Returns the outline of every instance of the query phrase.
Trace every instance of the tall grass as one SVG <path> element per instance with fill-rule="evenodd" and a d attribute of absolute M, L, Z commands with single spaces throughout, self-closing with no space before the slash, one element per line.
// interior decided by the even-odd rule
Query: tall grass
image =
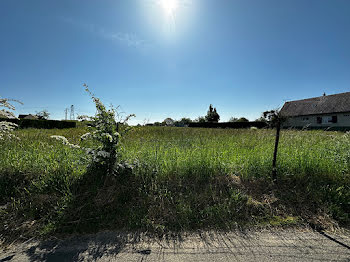
<path fill-rule="evenodd" d="M 124 141 L 123 157 L 128 161 L 136 160 L 147 163 L 157 169 L 159 175 L 165 177 L 172 174 L 181 175 L 215 175 L 219 173 L 228 174 L 235 174 L 245 178 L 270 176 L 274 141 L 274 130 L 197 129 L 158 127 L 150 127 L 145 129 L 138 129 L 131 133 Z M 350 143 L 349 138 L 342 133 L 315 131 L 282 131 L 278 157 L 278 170 L 280 175 L 289 174 L 321 174 L 341 175 L 349 172 L 349 161 Z"/>
<path fill-rule="evenodd" d="M 161 231 L 168 229 L 175 230 L 201 228 L 209 226 L 231 225 L 242 221 L 252 223 L 273 217 L 274 221 L 279 217 L 308 217 L 322 213 L 344 223 L 349 223 L 350 195 L 350 136 L 339 132 L 282 130 L 281 134 L 277 165 L 278 183 L 274 186 L 270 180 L 275 130 L 251 130 L 151 127 L 134 128 L 121 142 L 121 160 L 130 163 L 130 169 L 121 169 L 118 177 L 101 180 L 104 174 L 97 175 L 100 171 L 92 168 L 83 150 L 69 148 L 50 138 L 51 135 L 63 135 L 72 143 L 82 143 L 78 137 L 87 132 L 87 128 L 81 127 L 76 129 L 56 130 L 45 130 L 29 129 L 15 131 L 20 141 L 0 141 L 0 204 L 8 204 L 8 208 L 0 210 L 3 218 L 0 222 L 19 219 L 41 221 L 41 230 L 63 230 L 70 225 L 84 230 L 93 226 L 100 228 L 143 228 Z"/>
<path fill-rule="evenodd" d="M 0 142 L 1 151 L 0 152 L 0 176 L 1 180 L 0 187 L 0 196 L 2 201 L 7 197 L 16 195 L 14 191 L 25 190 L 30 186 L 36 188 L 40 191 L 51 190 L 66 191 L 69 186 L 76 177 L 78 177 L 86 171 L 87 161 L 86 163 L 83 151 L 73 150 L 60 144 L 49 138 L 50 134 L 63 132 L 68 134 L 71 139 L 75 140 L 77 135 L 83 131 L 76 129 L 58 130 L 26 129 L 15 132 L 21 140 L 9 140 Z"/>
<path fill-rule="evenodd" d="M 122 158 L 131 163 L 137 162 L 156 170 L 158 176 L 163 177 L 174 175 L 182 176 L 228 174 L 235 174 L 245 178 L 270 176 L 274 141 L 274 130 L 211 129 L 154 127 L 136 128 L 127 135 L 122 142 Z M 52 134 L 65 135 L 72 143 L 79 143 L 79 136 L 88 130 L 82 128 L 77 129 L 55 130 L 45 130 L 29 129 L 17 131 L 16 135 L 22 140 L 18 141 L 14 140 L 1 142 L 0 161 L 0 173 L 23 173 L 36 175 L 51 174 L 59 170 L 66 170 L 65 172 L 82 173 L 88 163 L 83 161 L 84 152 L 80 150 L 73 150 L 62 145 L 50 138 Z M 342 175 L 349 172 L 350 166 L 350 138 L 343 133 L 315 131 L 291 131 L 283 130 L 281 136 L 278 155 L 278 170 L 280 175 L 307 174 L 319 174 Z"/>

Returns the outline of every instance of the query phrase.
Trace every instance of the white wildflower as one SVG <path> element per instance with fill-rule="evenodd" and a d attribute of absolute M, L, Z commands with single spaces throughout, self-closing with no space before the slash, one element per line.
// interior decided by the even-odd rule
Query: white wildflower
<path fill-rule="evenodd" d="M 92 134 L 89 132 L 87 133 L 86 133 L 81 136 L 81 140 L 85 140 L 91 137 Z"/>
<path fill-rule="evenodd" d="M 94 150 L 90 148 L 84 148 L 84 150 L 85 150 L 87 154 L 93 154 L 94 152 Z"/>
<path fill-rule="evenodd" d="M 70 144 L 66 137 L 57 135 L 54 135 L 50 136 L 50 137 L 62 142 L 64 145 L 68 145 Z"/>
<path fill-rule="evenodd" d="M 110 142 L 114 141 L 113 140 L 113 138 L 110 134 L 106 133 L 102 133 L 102 136 L 106 137 L 109 141 Z"/>
<path fill-rule="evenodd" d="M 111 154 L 105 151 L 98 151 L 97 154 L 97 156 L 99 156 L 104 158 L 108 158 L 110 155 Z"/>
<path fill-rule="evenodd" d="M 18 125 L 14 123 L 10 122 L 9 122 L 4 121 L 0 122 L 0 139 L 2 140 L 6 137 L 10 139 L 15 138 L 19 140 L 19 138 L 12 134 L 11 133 Z"/>
<path fill-rule="evenodd" d="M 80 149 L 80 146 L 78 145 L 73 144 L 69 144 L 68 146 L 75 149 Z"/>
<path fill-rule="evenodd" d="M 80 149 L 80 146 L 79 145 L 71 144 L 66 137 L 57 135 L 54 135 L 50 136 L 50 137 L 55 139 L 59 141 L 64 145 L 66 145 L 74 149 Z"/>

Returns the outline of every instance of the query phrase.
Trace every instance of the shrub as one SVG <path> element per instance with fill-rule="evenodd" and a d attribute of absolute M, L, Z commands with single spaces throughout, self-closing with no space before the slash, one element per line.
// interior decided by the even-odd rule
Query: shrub
<path fill-rule="evenodd" d="M 0 119 L 0 121 L 2 121 L 15 124 L 20 128 L 27 128 L 48 129 L 53 129 L 57 128 L 58 129 L 71 128 L 75 128 L 76 126 L 76 122 L 74 121 L 68 121 L 50 120 L 30 119 L 8 119 L 2 118 L 4 119 Z"/>
<path fill-rule="evenodd" d="M 9 102 L 11 101 L 20 102 L 16 100 L 12 100 L 0 97 L 0 109 L 0 116 L 4 117 L 5 118 L 15 118 L 14 114 L 10 111 L 8 110 L 15 110 L 15 107 Z M 17 124 L 5 121 L 1 121 L 0 124 L 0 139 L 8 138 L 12 138 L 16 137 L 12 134 L 12 132 L 17 126 Z"/>
<path fill-rule="evenodd" d="M 116 117 L 119 116 L 117 112 L 117 108 L 111 106 L 109 110 L 105 107 L 103 103 L 95 95 L 91 93 L 86 84 L 84 84 L 85 89 L 89 94 L 95 104 L 97 110 L 97 114 L 93 117 L 89 117 L 95 128 L 94 132 L 89 132 L 82 135 L 80 140 L 85 140 L 90 139 L 94 141 L 96 145 L 94 148 L 83 148 L 88 154 L 92 156 L 93 161 L 97 164 L 103 166 L 110 175 L 114 172 L 115 167 L 117 160 L 119 140 L 121 135 L 121 133 L 119 129 L 120 125 L 125 125 L 130 118 L 134 116 L 133 114 L 127 116 L 124 120 L 117 122 Z M 63 136 L 50 136 L 56 139 L 73 148 L 80 148 L 80 146 L 72 144 Z M 129 128 L 124 128 L 124 134 L 128 129 Z"/>
<path fill-rule="evenodd" d="M 267 127 L 267 124 L 264 122 L 258 122 L 254 121 L 256 122 L 223 122 L 219 123 L 209 122 L 194 122 L 189 124 L 189 127 L 194 127 L 213 128 L 249 128 L 253 127 L 258 128 L 263 128 Z"/>

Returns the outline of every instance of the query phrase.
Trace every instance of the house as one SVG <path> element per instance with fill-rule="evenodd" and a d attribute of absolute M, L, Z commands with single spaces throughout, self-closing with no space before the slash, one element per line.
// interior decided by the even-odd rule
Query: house
<path fill-rule="evenodd" d="M 324 94 L 323 96 L 287 102 L 285 103 L 280 112 L 282 116 L 286 117 L 286 121 L 284 122 L 283 127 L 292 127 L 301 128 L 306 127 L 317 128 L 346 129 L 350 130 L 350 92 L 331 95 Z"/>
<path fill-rule="evenodd" d="M 30 114 L 26 115 L 24 114 L 20 114 L 18 118 L 21 119 L 37 119 L 39 118 L 35 115 Z"/>

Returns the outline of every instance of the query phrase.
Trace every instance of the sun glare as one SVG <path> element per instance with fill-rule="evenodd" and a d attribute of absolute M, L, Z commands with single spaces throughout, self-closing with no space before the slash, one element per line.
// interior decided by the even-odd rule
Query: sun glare
<path fill-rule="evenodd" d="M 172 17 L 174 16 L 176 11 L 178 7 L 178 0 L 160 0 L 160 3 L 166 16 L 168 17 Z"/>

